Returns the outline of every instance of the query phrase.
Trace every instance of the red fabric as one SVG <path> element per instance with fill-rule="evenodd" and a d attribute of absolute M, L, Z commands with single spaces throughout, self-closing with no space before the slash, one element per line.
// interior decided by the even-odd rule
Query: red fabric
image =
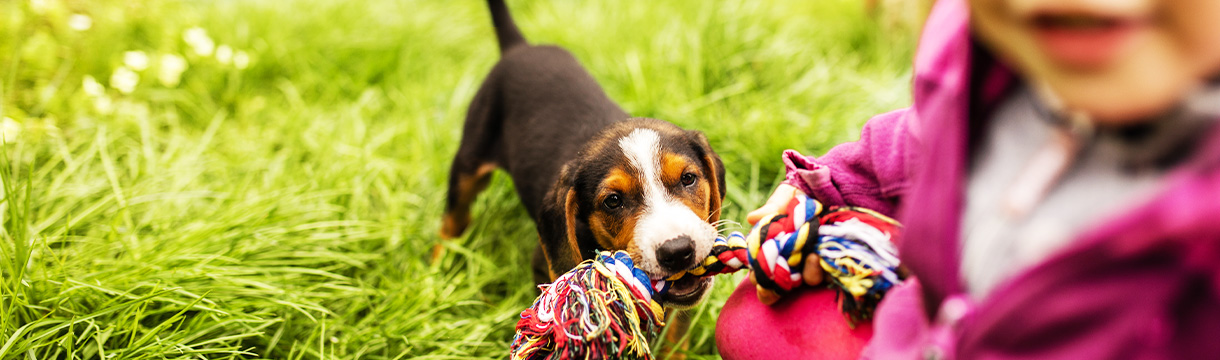
<path fill-rule="evenodd" d="M 869 323 L 857 324 L 855 329 L 850 328 L 836 301 L 834 291 L 824 287 L 816 288 L 800 287 L 772 306 L 764 305 L 757 300 L 754 287 L 748 280 L 740 284 L 725 304 L 725 309 L 733 309 L 722 313 L 717 322 L 716 341 L 721 356 L 727 360 L 818 359 L 832 360 L 856 359 L 873 334 L 873 326 Z"/>

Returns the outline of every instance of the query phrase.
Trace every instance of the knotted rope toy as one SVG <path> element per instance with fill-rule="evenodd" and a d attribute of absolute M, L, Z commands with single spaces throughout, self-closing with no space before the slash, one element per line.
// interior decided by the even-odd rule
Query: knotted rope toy
<path fill-rule="evenodd" d="M 749 266 L 760 274 L 755 278 L 759 286 L 782 294 L 804 283 L 802 276 L 805 254 L 816 254 L 820 259 L 819 264 L 828 277 L 831 287 L 838 291 L 840 307 L 852 323 L 870 319 L 873 311 L 886 292 L 902 280 L 898 271 L 900 264 L 893 241 L 901 235 L 901 227 L 896 221 L 874 211 L 857 207 L 832 207 L 825 209 L 816 201 L 800 195 L 789 202 L 787 214 L 773 214 L 762 218 L 751 232 L 748 241 Z"/>
<path fill-rule="evenodd" d="M 600 252 L 596 259 L 586 260 L 551 284 L 540 286 L 542 293 L 529 309 L 522 312 L 511 347 L 512 359 L 572 359 L 607 358 L 652 359 L 647 343 L 663 325 L 664 309 L 654 298 L 667 291 L 671 282 L 687 277 L 700 277 L 735 272 L 748 266 L 755 271 L 758 286 L 781 293 L 789 291 L 804 283 L 801 277 L 805 257 L 815 253 L 838 296 L 840 308 L 851 322 L 869 319 L 877 304 L 888 290 L 901 281 L 897 270 L 900 264 L 892 241 L 900 235 L 901 227 L 896 221 L 870 210 L 853 207 L 823 207 L 819 202 L 799 195 L 789 202 L 786 213 L 766 216 L 745 236 L 737 232 L 716 239 L 711 254 L 695 267 L 662 280 L 651 280 L 642 270 L 636 269 L 626 252 Z"/>

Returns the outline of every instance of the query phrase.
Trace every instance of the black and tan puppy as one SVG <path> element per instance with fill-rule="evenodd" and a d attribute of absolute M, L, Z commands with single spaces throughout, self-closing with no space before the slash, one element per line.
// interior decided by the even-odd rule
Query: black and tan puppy
<path fill-rule="evenodd" d="M 448 198 L 441 231 L 443 238 L 459 237 L 470 223 L 470 204 L 488 183 L 492 170 L 500 168 L 511 174 L 519 197 L 536 224 L 541 242 L 532 260 L 536 282 L 547 283 L 595 254 L 596 250 L 627 250 L 639 268 L 656 280 L 691 267 L 710 252 L 725 190 L 723 165 L 700 132 L 684 130 L 661 119 L 632 118 L 611 100 L 571 54 L 556 46 L 533 46 L 527 43 L 513 22 L 502 0 L 489 0 L 502 57 L 477 92 L 468 111 L 461 143 L 451 168 Z M 711 279 L 676 283 L 660 301 L 677 308 L 690 307 L 702 299 L 711 285 Z"/>

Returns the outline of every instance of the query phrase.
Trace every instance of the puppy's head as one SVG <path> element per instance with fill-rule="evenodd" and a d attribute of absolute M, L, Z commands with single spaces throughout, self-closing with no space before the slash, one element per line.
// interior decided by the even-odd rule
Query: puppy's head
<path fill-rule="evenodd" d="M 723 165 L 702 134 L 696 131 L 687 131 L 661 120 L 637 118 L 613 126 L 603 131 L 571 162 L 566 165 L 557 184 L 548 197 L 540 224 L 540 232 L 544 246 L 578 249 L 587 255 L 591 247 L 608 250 L 624 250 L 629 252 L 636 265 L 655 280 L 665 278 L 694 266 L 710 253 L 717 232 L 714 223 L 718 222 L 725 189 Z M 704 297 L 712 282 L 708 279 L 679 281 L 659 300 L 670 306 L 680 308 L 692 306 Z M 557 261 L 551 259 L 553 269 Z"/>

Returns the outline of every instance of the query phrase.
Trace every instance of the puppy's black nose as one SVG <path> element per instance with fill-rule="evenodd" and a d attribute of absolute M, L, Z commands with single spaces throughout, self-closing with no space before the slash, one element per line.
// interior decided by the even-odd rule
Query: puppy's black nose
<path fill-rule="evenodd" d="M 684 235 L 668 240 L 661 245 L 656 252 L 656 257 L 658 262 L 664 269 L 675 272 L 685 270 L 695 265 L 694 243 L 689 236 Z"/>

